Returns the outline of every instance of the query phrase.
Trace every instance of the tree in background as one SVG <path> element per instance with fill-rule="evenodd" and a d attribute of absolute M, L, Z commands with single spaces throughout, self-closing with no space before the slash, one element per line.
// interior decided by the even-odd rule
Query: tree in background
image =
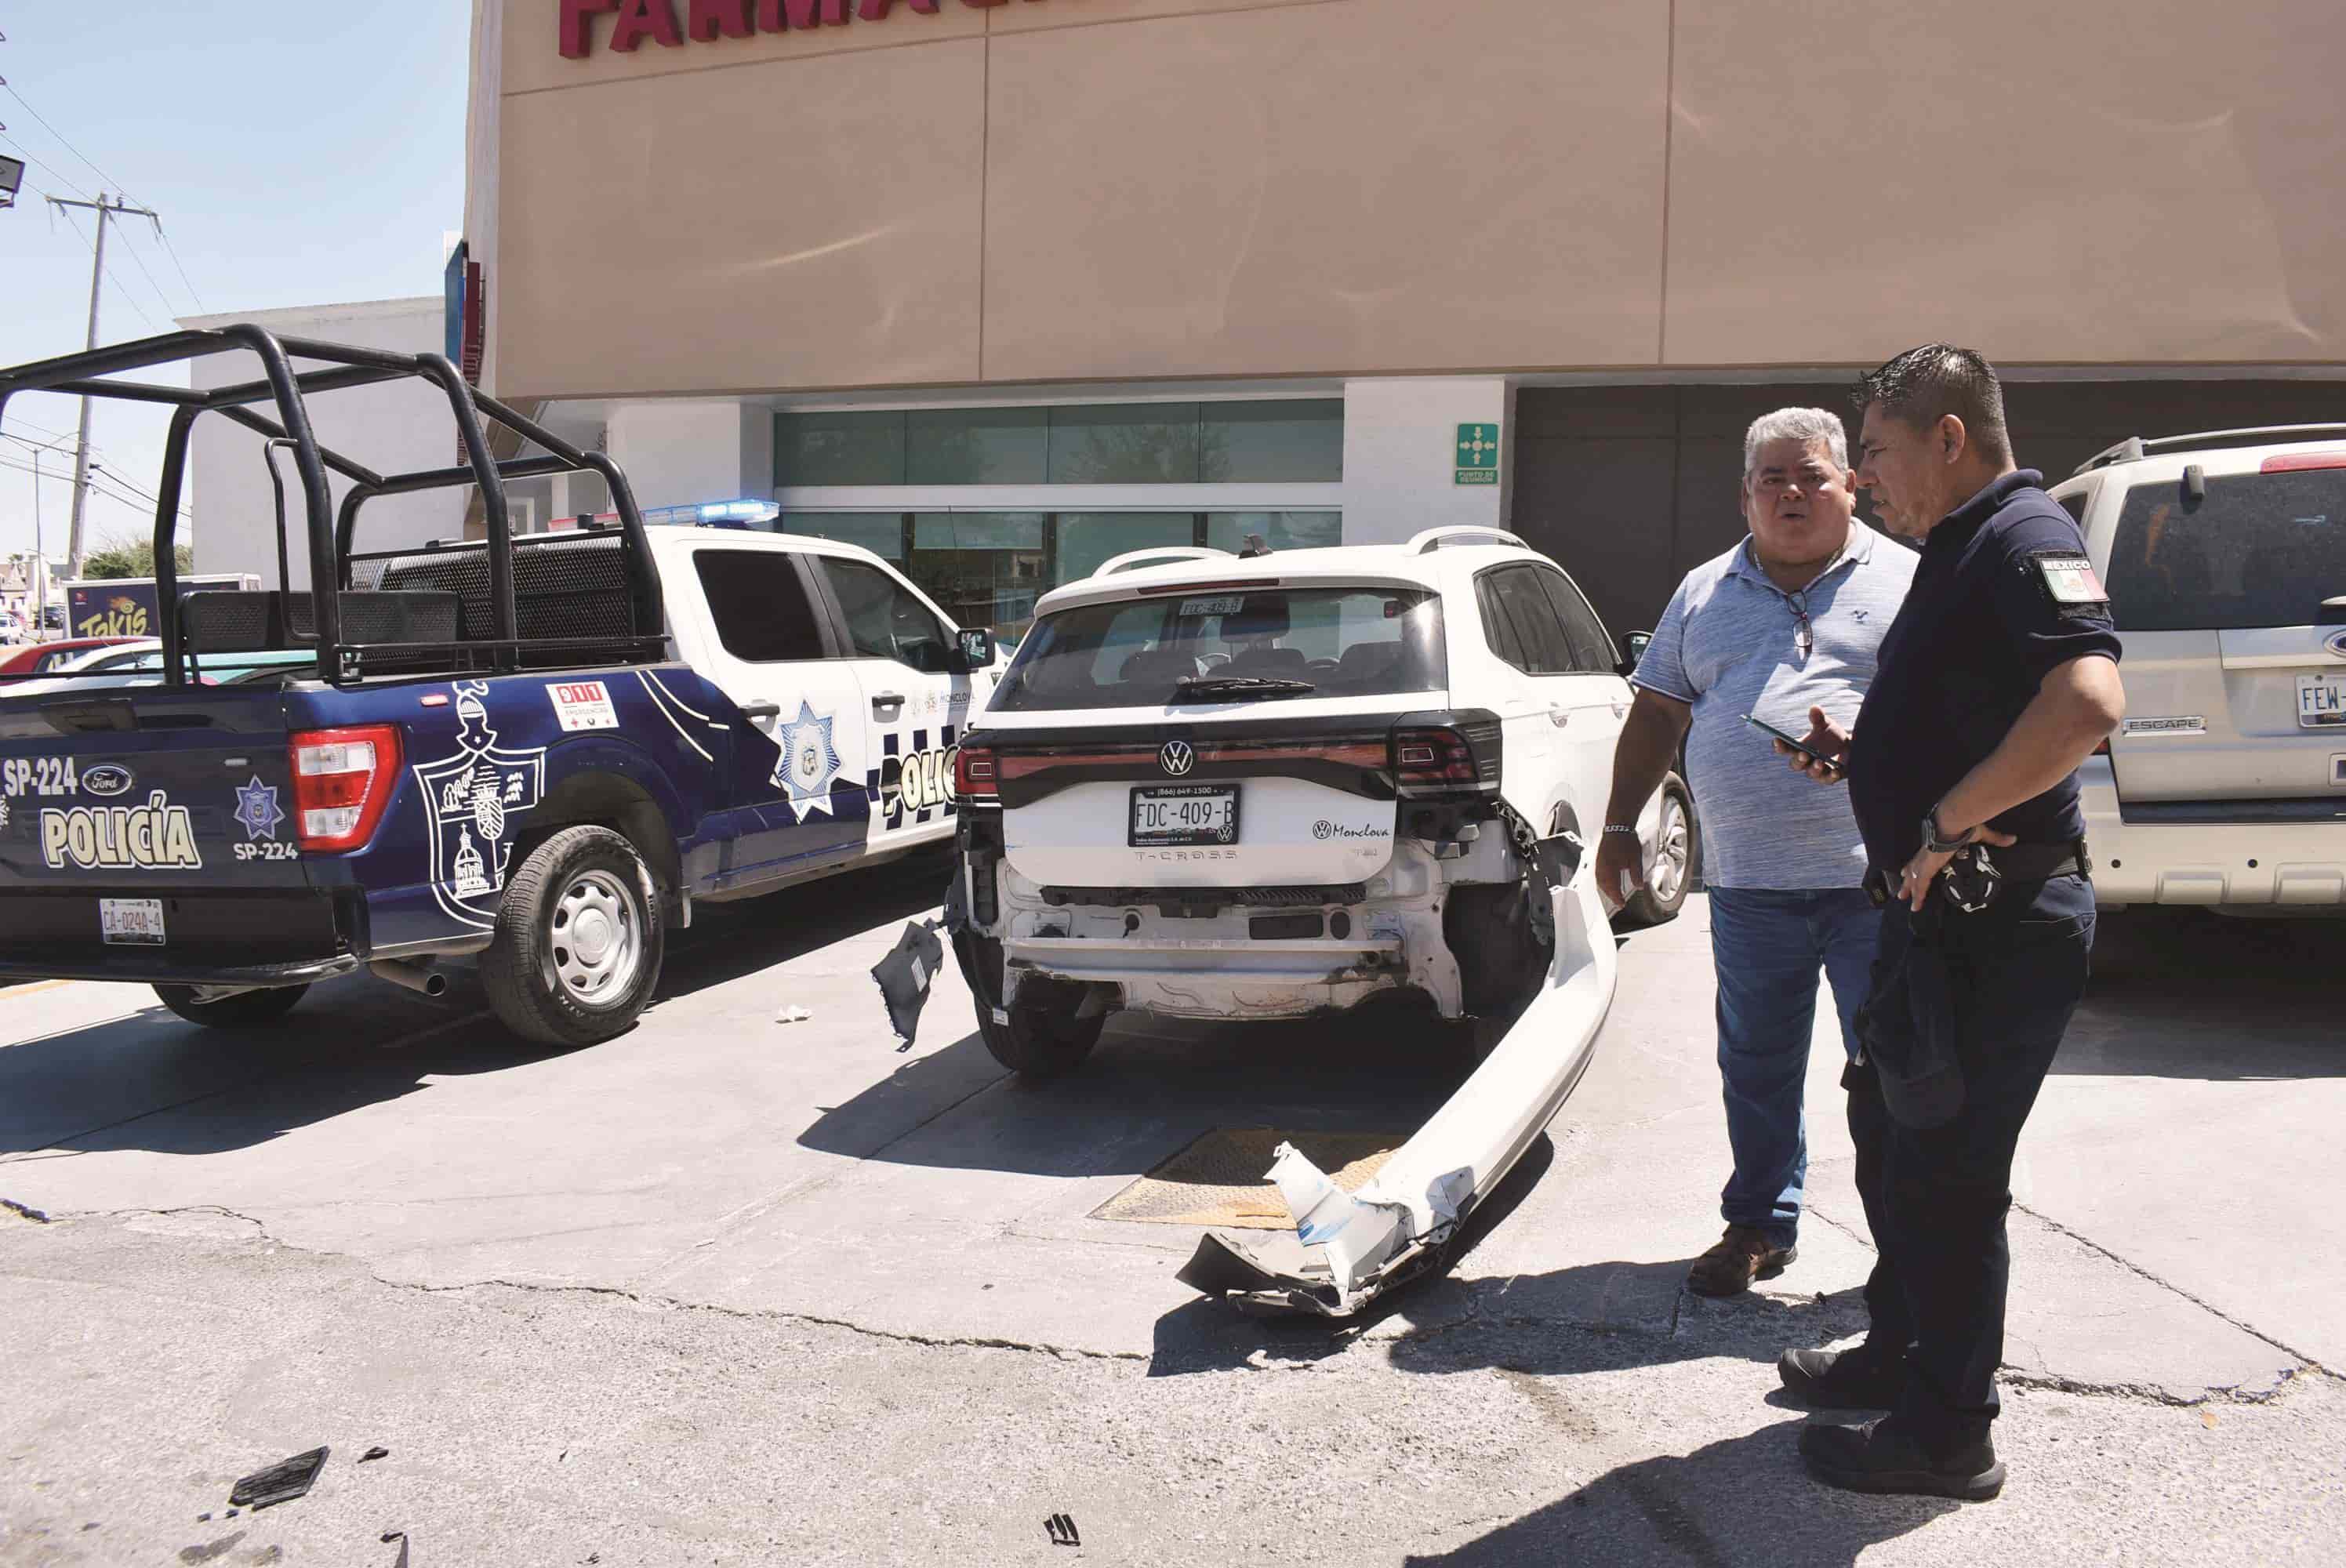
<path fill-rule="evenodd" d="M 84 575 L 87 580 L 154 577 L 155 556 L 151 539 L 128 539 L 117 536 L 109 538 L 103 546 L 85 556 Z M 183 544 L 174 546 L 176 572 L 185 575 L 194 571 L 193 546 Z"/>

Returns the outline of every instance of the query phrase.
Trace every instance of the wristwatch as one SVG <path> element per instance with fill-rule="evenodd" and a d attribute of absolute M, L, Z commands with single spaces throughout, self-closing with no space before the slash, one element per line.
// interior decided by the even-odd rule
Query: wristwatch
<path fill-rule="evenodd" d="M 1632 825 L 1614 824 L 1606 824 L 1602 830 L 1606 834 L 1623 834 L 1637 835 L 1639 831 L 1637 828 Z"/>
<path fill-rule="evenodd" d="M 1934 805 L 1924 816 L 1922 825 L 1923 848 L 1927 851 L 1935 854 L 1953 854 L 1967 846 L 1970 840 L 1970 830 L 1949 840 L 1941 839 L 1937 820 L 1938 806 Z"/>

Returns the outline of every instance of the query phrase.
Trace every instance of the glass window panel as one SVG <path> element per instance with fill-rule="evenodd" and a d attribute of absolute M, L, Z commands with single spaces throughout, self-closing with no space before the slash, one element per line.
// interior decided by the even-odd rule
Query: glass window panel
<path fill-rule="evenodd" d="M 948 668 L 951 640 L 933 613 L 892 576 L 867 564 L 823 555 L 816 558 L 838 599 L 857 657 L 892 659 L 923 673 L 944 673 Z"/>
<path fill-rule="evenodd" d="M 814 412 L 777 414 L 775 426 L 774 456 L 777 486 L 839 484 L 899 484 L 906 482 L 906 415 L 901 412 L 836 413 Z"/>
<path fill-rule="evenodd" d="M 909 483 L 920 484 L 1043 483 L 1047 479 L 1047 411 L 1038 408 L 913 411 L 906 415 Z"/>
<path fill-rule="evenodd" d="M 1607 631 L 1578 590 L 1560 571 L 1535 568 L 1535 576 L 1548 598 L 1568 637 L 1574 667 L 1585 672 L 1615 673 L 1620 657 Z"/>
<path fill-rule="evenodd" d="M 819 623 L 798 571 L 794 555 L 773 550 L 709 550 L 695 551 L 694 565 L 723 647 L 737 658 L 756 663 L 815 660 L 825 657 Z"/>
<path fill-rule="evenodd" d="M 1333 511 L 1318 512 L 1237 512 L 1208 513 L 1208 545 L 1236 553 L 1244 547 L 1248 535 L 1260 535 L 1273 551 L 1332 546 L 1341 543 L 1341 513 Z"/>
<path fill-rule="evenodd" d="M 782 514 L 777 520 L 776 532 L 803 535 L 859 545 L 892 561 L 902 561 L 903 554 L 901 513 L 831 513 L 801 512 Z"/>
<path fill-rule="evenodd" d="M 940 513 L 914 514 L 913 550 L 907 570 L 912 579 L 963 626 L 985 626 L 999 639 L 1015 641 L 1032 622 L 1035 600 L 1053 585 L 1048 580 L 1046 514 L 1040 513 Z"/>
<path fill-rule="evenodd" d="M 1201 478 L 1207 482 L 1294 482 L 1337 481 L 1342 477 L 1343 405 L 1341 400 L 1317 400 L 1203 403 L 1199 433 Z"/>
<path fill-rule="evenodd" d="M 1051 586 L 1086 577 L 1111 557 L 1132 550 L 1157 545 L 1191 545 L 1195 540 L 1194 514 L 1183 513 L 1059 513 L 1056 557 Z"/>
<path fill-rule="evenodd" d="M 1048 476 L 1051 483 L 1196 483 L 1199 479 L 1198 408 L 1195 403 L 1061 406 L 1049 410 Z"/>

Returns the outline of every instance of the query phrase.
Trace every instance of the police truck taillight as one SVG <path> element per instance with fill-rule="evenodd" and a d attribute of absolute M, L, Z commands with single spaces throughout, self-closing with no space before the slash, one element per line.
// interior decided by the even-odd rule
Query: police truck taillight
<path fill-rule="evenodd" d="M 1407 717 L 1390 733 L 1391 763 L 1399 793 L 1408 799 L 1495 795 L 1501 783 L 1502 732 L 1496 715 L 1479 712 L 1442 715 L 1444 723 L 1416 723 Z"/>
<path fill-rule="evenodd" d="M 305 851 L 341 851 L 364 846 L 380 822 L 395 786 L 401 759 L 400 733 L 395 726 L 365 726 L 296 732 L 289 739 L 298 842 Z"/>
<path fill-rule="evenodd" d="M 964 744 L 956 750 L 954 772 L 954 791 L 964 803 L 989 804 L 998 802 L 999 780 L 996 753 L 989 747 Z"/>

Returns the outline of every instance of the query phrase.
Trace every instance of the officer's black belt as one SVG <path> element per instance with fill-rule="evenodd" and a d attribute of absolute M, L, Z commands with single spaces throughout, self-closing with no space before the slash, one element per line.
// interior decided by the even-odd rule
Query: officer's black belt
<path fill-rule="evenodd" d="M 2081 841 L 2064 843 L 2018 843 L 2007 846 L 1984 845 L 1982 851 L 2004 879 L 2030 882 L 2056 877 L 2090 872 L 2090 863 Z"/>

